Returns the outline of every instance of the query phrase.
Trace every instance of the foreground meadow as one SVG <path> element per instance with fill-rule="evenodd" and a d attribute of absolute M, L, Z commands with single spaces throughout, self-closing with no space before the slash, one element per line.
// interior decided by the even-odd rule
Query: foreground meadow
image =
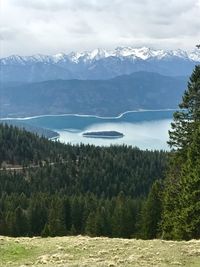
<path fill-rule="evenodd" d="M 55 266 L 65 267 L 86 266 L 111 266 L 109 267 L 121 266 L 125 267 L 132 266 L 137 267 L 141 266 L 146 267 L 150 266 L 157 267 L 181 266 L 192 267 L 200 267 L 200 240 L 192 240 L 188 242 L 180 242 L 156 240 L 145 241 L 132 239 L 132 240 L 123 239 L 97 238 L 92 238 L 80 236 L 74 237 L 70 237 L 40 238 L 18 238 L 0 237 L 0 266 L 18 266 L 22 267 L 29 266 L 33 266 L 37 267 L 42 266 L 46 266 L 50 267 Z"/>

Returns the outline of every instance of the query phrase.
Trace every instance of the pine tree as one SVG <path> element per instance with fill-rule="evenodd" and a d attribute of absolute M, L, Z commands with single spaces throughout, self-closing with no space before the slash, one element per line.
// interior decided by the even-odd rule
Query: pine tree
<path fill-rule="evenodd" d="M 126 200 L 123 192 L 120 192 L 119 196 L 117 198 L 115 207 L 112 218 L 112 233 L 114 237 L 117 237 L 130 238 L 134 228 L 133 217 L 130 208 L 128 204 L 128 200 Z"/>
<path fill-rule="evenodd" d="M 97 236 L 96 225 L 96 213 L 92 211 L 89 215 L 86 221 L 85 233 L 90 236 Z"/>
<path fill-rule="evenodd" d="M 71 220 L 73 228 L 75 228 L 75 232 L 78 234 L 80 234 L 82 230 L 83 220 L 83 211 L 84 207 L 82 202 L 80 198 L 76 197 L 75 197 L 72 202 L 71 209 Z"/>
<path fill-rule="evenodd" d="M 41 233 L 42 238 L 43 237 L 47 237 L 50 236 L 49 225 L 47 224 L 45 224 L 44 228 Z"/>
<path fill-rule="evenodd" d="M 184 165 L 181 174 L 180 178 L 180 182 L 181 190 L 179 195 L 180 203 L 180 212 L 179 217 L 182 223 L 180 226 L 179 234 L 183 239 L 200 238 L 200 122 L 199 124 L 199 128 L 194 132 L 193 136 L 193 140 L 188 151 L 187 160 Z"/>
<path fill-rule="evenodd" d="M 49 234 L 51 236 L 62 236 L 66 234 L 65 216 L 64 211 L 64 206 L 62 201 L 59 198 L 52 201 L 52 205 L 49 214 L 49 218 L 48 222 Z"/>
<path fill-rule="evenodd" d="M 145 203 L 142 213 L 142 237 L 146 239 L 152 239 L 157 237 L 160 235 L 161 213 L 162 215 L 162 196 L 163 186 L 161 182 L 162 181 L 157 180 L 152 186 L 151 190 Z"/>
<path fill-rule="evenodd" d="M 28 231 L 28 222 L 25 212 L 20 208 L 22 207 L 17 207 L 14 213 L 15 221 L 15 235 L 18 236 L 26 236 Z"/>
<path fill-rule="evenodd" d="M 41 197 L 36 197 L 38 198 L 33 198 L 33 201 L 31 201 L 29 209 L 29 219 L 31 234 L 34 235 L 40 235 L 40 234 L 44 227 L 47 220 L 47 211 L 45 206 L 44 199 Z"/>
<path fill-rule="evenodd" d="M 192 74 L 188 84 L 188 88 L 185 92 L 182 102 L 180 105 L 180 110 L 174 114 L 174 121 L 172 124 L 172 131 L 169 132 L 170 138 L 169 143 L 173 151 L 171 158 L 169 171 L 168 172 L 165 186 L 164 197 L 164 207 L 162 228 L 164 237 L 168 239 L 183 239 L 200 238 L 200 157 L 200 89 L 200 66 L 196 66 Z"/>
<path fill-rule="evenodd" d="M 172 148 L 176 149 L 181 152 L 182 158 L 186 155 L 183 153 L 187 150 L 191 143 L 191 136 L 196 128 L 196 124 L 200 121 L 200 65 L 196 66 L 190 78 L 188 83 L 188 87 L 183 96 L 182 102 L 179 104 L 180 110 L 174 113 L 174 121 L 171 125 L 172 129 L 169 133 L 170 139 L 168 143 Z"/>
<path fill-rule="evenodd" d="M 18 236 L 16 235 L 15 220 L 15 215 L 13 211 L 8 211 L 6 215 L 6 235 L 11 236 Z"/>

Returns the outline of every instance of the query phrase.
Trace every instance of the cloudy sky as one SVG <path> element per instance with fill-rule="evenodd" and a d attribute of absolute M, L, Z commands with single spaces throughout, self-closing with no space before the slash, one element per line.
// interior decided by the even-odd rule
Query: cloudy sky
<path fill-rule="evenodd" d="M 200 0 L 98 0 L 0 0 L 0 35 L 1 57 L 13 54 L 28 55 L 39 53 L 46 54 L 53 54 L 61 52 L 79 51 L 88 50 L 99 47 L 112 49 L 118 46 L 146 46 L 169 49 L 178 48 L 191 49 L 195 47 L 195 44 L 200 43 Z"/>

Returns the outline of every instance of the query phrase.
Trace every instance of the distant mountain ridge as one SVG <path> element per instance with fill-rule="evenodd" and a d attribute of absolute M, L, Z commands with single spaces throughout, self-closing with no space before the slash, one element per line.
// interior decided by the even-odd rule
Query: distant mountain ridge
<path fill-rule="evenodd" d="M 31 56 L 25 56 L 13 55 L 5 58 L 1 58 L 0 61 L 1 65 L 14 64 L 19 64 L 23 65 L 37 62 L 52 63 L 59 63 L 63 62 L 70 61 L 77 64 L 81 62 L 85 62 L 98 61 L 98 60 L 110 57 L 127 58 L 147 60 L 152 59 L 159 59 L 157 60 L 165 59 L 169 59 L 175 57 L 182 59 L 189 60 L 197 62 L 200 62 L 200 52 L 197 48 L 192 51 L 185 51 L 180 49 L 167 51 L 161 49 L 157 50 L 145 47 L 140 48 L 126 47 L 118 47 L 117 49 L 111 50 L 102 49 L 98 48 L 91 51 L 77 52 L 72 52 L 68 54 L 63 53 L 52 55 L 45 55 L 39 54 Z"/>
<path fill-rule="evenodd" d="M 164 76 L 156 73 L 146 72 L 136 72 L 130 75 L 124 75 L 108 80 L 59 80 L 22 84 L 7 83 L 0 87 L 1 103 L 1 117 L 23 117 L 50 114 L 88 114 L 102 116 L 116 116 L 128 110 L 151 109 L 164 109 L 177 108 L 179 102 L 187 84 L 187 77 L 176 77 Z"/>
<path fill-rule="evenodd" d="M 0 59 L 0 80 L 4 82 L 16 81 L 32 82 L 59 79 L 109 79 L 120 75 L 127 74 L 138 71 L 145 71 L 156 72 L 165 75 L 177 76 L 184 75 L 189 75 L 196 64 L 200 64 L 200 50 L 196 49 L 192 51 L 185 51 L 180 49 L 167 51 L 163 50 L 158 50 L 145 47 L 140 48 L 128 47 L 119 47 L 113 50 L 99 49 L 95 49 L 91 51 L 81 52 L 74 52 L 67 54 L 62 53 L 51 56 L 47 55 L 22 56 L 14 55 Z"/>

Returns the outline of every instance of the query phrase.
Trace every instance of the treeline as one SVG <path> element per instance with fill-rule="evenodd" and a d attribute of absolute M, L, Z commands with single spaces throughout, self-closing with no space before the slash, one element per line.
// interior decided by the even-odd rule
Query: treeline
<path fill-rule="evenodd" d="M 162 182 L 157 180 L 154 184 L 154 191 L 149 193 L 148 198 L 142 197 L 134 198 L 125 196 L 123 192 L 112 198 L 98 197 L 91 193 L 69 196 L 66 195 L 61 192 L 56 194 L 44 193 L 37 193 L 33 194 L 29 197 L 23 193 L 19 194 L 14 193 L 10 194 L 3 193 L 0 199 L 0 235 L 15 236 L 41 236 L 45 237 L 50 236 L 79 235 L 78 234 L 94 236 L 103 236 L 129 238 L 134 237 L 148 239 L 161 236 L 161 227 L 160 223 L 161 217 L 161 192 Z"/>
<path fill-rule="evenodd" d="M 0 235 L 17 236 L 35 236 L 40 235 L 45 237 L 51 236 L 75 235 L 80 234 L 94 236 L 124 237 L 129 238 L 135 236 L 139 236 L 141 232 L 141 228 L 139 212 L 141 209 L 143 203 L 143 199 L 134 199 L 127 197 L 122 193 L 117 196 L 110 199 L 107 199 L 103 197 L 99 198 L 93 194 L 89 194 L 77 196 L 66 196 L 62 194 L 56 194 L 38 193 L 28 197 L 24 194 L 13 194 L 9 195 L 5 194 L 1 196 L 0 203 L 1 210 L 0 215 Z"/>

